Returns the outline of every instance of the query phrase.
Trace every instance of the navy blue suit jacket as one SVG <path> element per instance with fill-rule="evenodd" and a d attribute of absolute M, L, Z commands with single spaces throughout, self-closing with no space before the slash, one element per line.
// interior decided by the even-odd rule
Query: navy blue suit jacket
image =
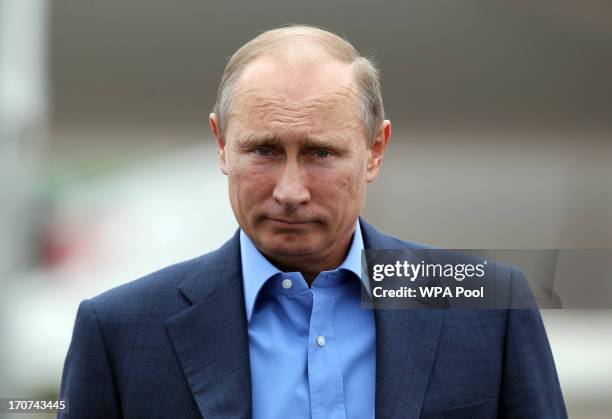
<path fill-rule="evenodd" d="M 71 343 L 64 367 L 60 397 L 67 400 L 69 409 L 58 417 L 111 419 L 116 418 L 251 418 L 251 386 L 247 331 L 242 286 L 239 240 L 237 234 L 218 250 L 189 261 L 174 265 L 85 301 L 79 307 Z M 538 309 L 512 310 L 470 310 L 414 309 L 410 310 L 376 310 L 376 418 L 567 418 L 553 359 Z M 383 235 L 361 219 L 365 249 L 417 249 L 418 245 Z M 516 269 L 508 268 L 504 271 L 505 281 L 524 281 Z"/>

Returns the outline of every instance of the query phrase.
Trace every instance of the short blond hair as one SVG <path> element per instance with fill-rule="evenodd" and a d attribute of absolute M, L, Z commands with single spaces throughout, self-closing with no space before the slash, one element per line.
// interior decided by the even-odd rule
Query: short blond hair
<path fill-rule="evenodd" d="M 245 44 L 233 54 L 227 63 L 221 81 L 216 102 L 213 111 L 217 115 L 219 130 L 222 137 L 227 128 L 230 107 L 236 89 L 236 85 L 246 66 L 255 59 L 263 54 L 275 51 L 279 47 L 289 41 L 293 41 L 302 38 L 320 45 L 324 51 L 340 61 L 351 65 L 353 69 L 358 92 L 359 114 L 363 121 L 369 146 L 373 142 L 384 119 L 384 110 L 378 69 L 372 60 L 361 55 L 348 41 L 333 33 L 317 27 L 305 25 L 290 25 L 266 31 Z"/>

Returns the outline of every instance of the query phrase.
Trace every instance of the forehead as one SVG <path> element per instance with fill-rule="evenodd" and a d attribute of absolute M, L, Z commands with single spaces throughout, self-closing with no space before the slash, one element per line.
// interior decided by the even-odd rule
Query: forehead
<path fill-rule="evenodd" d="M 260 57 L 246 67 L 235 89 L 233 102 L 229 115 L 229 125 L 238 125 L 243 129 L 301 132 L 309 133 L 337 129 L 362 129 L 362 124 L 358 116 L 358 102 L 353 73 L 350 65 L 336 60 L 323 54 L 315 59 L 287 61 L 273 56 Z"/>

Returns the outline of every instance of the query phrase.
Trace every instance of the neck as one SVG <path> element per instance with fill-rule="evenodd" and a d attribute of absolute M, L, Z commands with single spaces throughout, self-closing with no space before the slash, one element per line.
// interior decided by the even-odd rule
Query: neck
<path fill-rule="evenodd" d="M 347 255 L 351 244 L 353 235 L 352 234 L 340 244 L 342 245 L 336 246 L 327 255 L 321 256 L 320 254 L 315 256 L 299 257 L 274 257 L 266 256 L 270 262 L 283 272 L 300 272 L 310 287 L 320 272 L 332 270 L 336 268 L 343 262 Z"/>

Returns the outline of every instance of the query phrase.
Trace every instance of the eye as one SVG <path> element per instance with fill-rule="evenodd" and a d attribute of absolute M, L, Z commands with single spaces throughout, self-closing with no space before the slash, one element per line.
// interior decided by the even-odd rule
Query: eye
<path fill-rule="evenodd" d="M 319 149 L 321 150 L 316 150 L 314 154 L 315 154 L 316 157 L 323 158 L 329 157 L 331 155 L 330 151 L 323 149 Z"/>
<path fill-rule="evenodd" d="M 259 147 L 254 150 L 254 152 L 259 156 L 270 156 L 272 153 L 272 149 L 268 147 Z"/>

